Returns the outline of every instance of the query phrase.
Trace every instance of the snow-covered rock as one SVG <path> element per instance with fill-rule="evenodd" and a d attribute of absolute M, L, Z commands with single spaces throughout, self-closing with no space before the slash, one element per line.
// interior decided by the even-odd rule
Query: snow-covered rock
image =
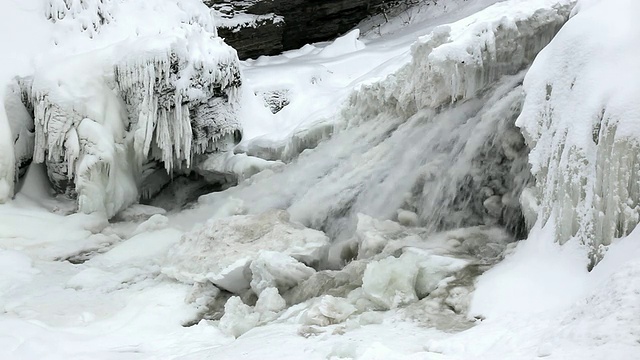
<path fill-rule="evenodd" d="M 303 321 L 305 325 L 311 325 L 326 326 L 343 322 L 351 315 L 358 310 L 346 299 L 329 295 L 324 295 L 314 302 L 308 310 L 303 314 Z"/>
<path fill-rule="evenodd" d="M 181 281 L 188 283 L 210 281 L 219 287 L 233 293 L 241 293 L 249 288 L 252 280 L 251 265 L 262 250 L 281 253 L 288 256 L 275 256 L 271 253 L 263 253 L 264 259 L 253 267 L 258 274 L 254 283 L 257 290 L 263 289 L 262 284 L 288 286 L 304 279 L 312 273 L 309 268 L 301 264 L 294 267 L 295 271 L 291 274 L 283 270 L 282 263 L 291 264 L 293 259 L 311 266 L 315 265 L 324 257 L 329 245 L 329 238 L 319 231 L 310 229 L 290 221 L 287 211 L 274 210 L 258 215 L 240 215 L 210 220 L 204 225 L 184 235 L 179 244 L 168 253 L 166 265 L 163 272 Z M 270 264 L 270 259 L 281 260 Z"/>

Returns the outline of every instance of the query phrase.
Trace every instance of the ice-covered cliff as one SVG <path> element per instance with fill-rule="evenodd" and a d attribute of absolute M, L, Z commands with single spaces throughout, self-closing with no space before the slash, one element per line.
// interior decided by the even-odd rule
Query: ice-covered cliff
<path fill-rule="evenodd" d="M 592 266 L 604 256 L 605 249 L 613 240 L 630 234 L 640 221 L 640 165 L 637 140 L 640 109 L 636 100 L 639 89 L 636 83 L 628 80 L 637 77 L 640 53 L 634 44 L 640 32 L 636 18 L 640 5 L 632 1 L 616 0 L 612 1 L 581 1 L 575 11 L 576 15 L 563 28 L 549 46 L 542 51 L 527 75 L 524 85 L 526 97 L 522 113 L 517 122 L 532 149 L 529 157 L 536 180 L 536 185 L 531 194 L 538 200 L 530 205 L 530 212 L 537 213 L 539 225 L 552 224 L 555 238 L 561 243 L 574 239 L 590 247 Z"/>
<path fill-rule="evenodd" d="M 16 140 L 16 160 L 18 167 L 32 156 L 34 163 L 46 163 L 49 177 L 56 190 L 78 198 L 78 210 L 88 213 L 98 211 L 111 217 L 137 200 L 152 167 L 164 167 L 169 175 L 182 169 L 190 169 L 195 156 L 229 149 L 240 140 L 242 131 L 236 116 L 241 79 L 237 53 L 217 36 L 210 10 L 199 1 L 161 1 L 151 4 L 141 1 L 64 1 L 52 0 L 34 3 L 42 8 L 44 17 L 51 22 L 51 32 L 38 35 L 50 39 L 50 47 L 41 52 L 50 59 L 37 62 L 34 73 L 14 81 L 9 95 L 15 104 L 17 99 L 24 101 L 24 106 L 14 105 L 7 113 L 15 124 L 13 133 Z M 26 143 L 27 136 L 19 137 L 23 127 L 35 134 L 34 144 Z"/>

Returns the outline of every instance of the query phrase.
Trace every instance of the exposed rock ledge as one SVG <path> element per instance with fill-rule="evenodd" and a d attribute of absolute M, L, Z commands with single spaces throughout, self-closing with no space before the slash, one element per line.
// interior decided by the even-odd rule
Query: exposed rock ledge
<path fill-rule="evenodd" d="M 250 58 L 262 55 L 274 55 L 286 50 L 297 49 L 308 43 L 329 40 L 351 29 L 368 16 L 380 12 L 381 6 L 394 1 L 376 0 L 249 0 L 243 1 L 221 0 L 204 0 L 205 4 L 217 11 L 218 33 L 226 42 L 237 50 L 240 58 Z"/>

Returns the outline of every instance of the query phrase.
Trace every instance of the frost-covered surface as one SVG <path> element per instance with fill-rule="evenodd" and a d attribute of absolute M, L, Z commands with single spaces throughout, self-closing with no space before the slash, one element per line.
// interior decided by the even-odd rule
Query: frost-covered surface
<path fill-rule="evenodd" d="M 529 202 L 524 215 L 532 229 L 527 241 L 511 243 L 518 230 L 507 224 L 524 224 L 516 198 L 529 179 L 524 142 L 513 124 L 523 104 L 522 70 L 533 57 L 519 51 L 518 44 L 539 48 L 568 13 L 570 1 L 525 1 L 512 0 L 494 6 L 423 38 L 409 51 L 417 35 L 429 34 L 433 26 L 459 19 L 488 4 L 480 0 L 420 27 L 399 27 L 396 35 L 365 40 L 352 33 L 336 43 L 315 45 L 277 57 L 242 63 L 247 75 L 239 119 L 248 135 L 239 150 L 255 151 L 285 162 L 268 163 L 232 152 L 204 157 L 210 164 L 197 170 L 203 172 L 238 162 L 238 173 L 270 164 L 232 189 L 205 197 L 192 209 L 166 213 L 155 207 L 136 206 L 119 213 L 110 224 L 99 214 L 73 214 L 73 203 L 50 197 L 42 164 L 30 167 L 15 200 L 0 207 L 0 359 L 107 359 L 453 359 L 635 359 L 638 353 L 638 231 L 612 242 L 604 259 L 589 273 L 587 249 L 574 240 L 561 245 L 554 241 L 555 220 L 535 224 L 536 193 L 529 188 L 521 197 Z M 60 20 L 68 31 L 58 38 L 66 50 L 108 34 L 112 21 L 78 34 L 75 21 Z M 289 240 L 304 244 L 316 238 L 312 259 L 333 260 L 325 263 L 301 259 L 289 249 Z M 288 104 L 274 114 L 263 100 L 265 92 L 287 89 Z M 180 2 L 183 9 L 169 1 L 157 2 L 160 18 L 182 17 L 191 2 Z M 424 71 L 430 66 L 447 72 L 456 60 L 475 59 L 458 77 Z M 103 3 L 122 28 L 136 23 L 115 10 L 138 1 Z M 152 17 L 133 6 L 126 13 L 150 21 L 140 32 L 159 30 Z M 237 275 L 238 295 L 212 284 Z M 516 63 L 503 66 L 491 54 L 513 55 Z M 357 90 L 340 116 L 338 104 L 357 86 Z M 328 257 L 317 254 L 334 240 Z M 483 65 L 494 71 L 476 78 Z M 428 50 L 442 34 L 443 44 Z M 176 268 L 184 270 L 179 282 L 175 278 Z M 439 94 L 422 92 L 437 85 Z M 81 7 L 76 9 L 75 18 L 83 18 Z"/>
<path fill-rule="evenodd" d="M 564 27 L 552 44 L 541 53 L 525 80 L 526 101 L 518 123 L 532 149 L 530 159 L 536 180 L 537 216 L 542 225 L 552 218 L 556 224 L 554 237 L 561 243 L 574 238 L 590 246 L 592 260 L 597 262 L 613 239 L 628 235 L 640 221 L 640 186 L 637 136 L 640 110 L 635 99 L 639 90 L 633 81 L 638 75 L 636 66 L 632 65 L 640 59 L 637 48 L 629 45 L 639 32 L 634 15 L 638 8 L 636 3 L 625 1 L 604 2 L 588 1 L 580 4 L 576 11 L 577 15 Z M 596 30 L 592 25 L 596 22 L 610 29 L 606 34 Z"/>

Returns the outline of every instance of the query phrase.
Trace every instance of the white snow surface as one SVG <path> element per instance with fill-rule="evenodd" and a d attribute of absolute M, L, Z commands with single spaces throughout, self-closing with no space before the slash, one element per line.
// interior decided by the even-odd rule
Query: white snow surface
<path fill-rule="evenodd" d="M 244 82 L 239 118 L 246 140 L 235 150 L 271 155 L 276 165 L 228 153 L 218 159 L 228 171 L 249 174 L 237 188 L 204 197 L 191 209 L 173 213 L 140 205 L 121 211 L 110 224 L 106 217 L 126 206 L 123 191 L 135 191 L 135 179 L 117 175 L 118 191 L 104 192 L 116 184 L 90 182 L 84 191 L 121 205 L 92 214 L 73 214 L 74 204 L 50 196 L 43 165 L 31 166 L 13 201 L 14 136 L 6 136 L 11 125 L 0 101 L 0 204 L 0 229 L 0 359 L 476 359 L 640 359 L 640 237 L 635 210 L 636 82 L 638 28 L 632 17 L 640 10 L 634 0 L 580 0 L 565 28 L 537 58 L 525 78 L 524 110 L 518 122 L 533 150 L 530 159 L 538 186 L 525 192 L 529 239 L 507 246 L 505 231 L 491 227 L 469 227 L 433 234 L 425 226 L 426 205 L 399 208 L 409 189 L 397 187 L 397 178 L 438 178 L 445 168 L 469 167 L 482 142 L 504 122 L 496 121 L 520 111 L 523 70 L 554 33 L 575 0 L 470 1 L 439 2 L 432 15 L 411 11 L 359 38 L 357 30 L 332 43 L 314 44 L 281 55 L 242 62 Z M 7 83 L 13 77 L 62 66 L 75 71 L 73 58 L 93 58 L 129 36 L 165 36 L 168 40 L 185 30 L 174 24 L 187 23 L 214 34 L 213 23 L 199 1 L 143 0 L 63 1 L 10 1 L 0 4 L 0 45 L 10 50 L 0 62 L 0 83 Z M 107 158 L 89 159 L 70 144 L 63 153 L 77 156 L 89 175 L 100 163 L 117 173 L 125 152 L 122 122 L 108 120 L 112 114 L 91 106 L 91 92 L 106 84 L 101 78 L 96 86 L 66 89 L 84 98 L 95 116 L 81 119 L 68 139 L 89 142 Z M 322 269 L 333 226 L 348 236 L 330 250 L 356 259 L 342 270 Z M 463 142 L 453 165 L 448 157 L 417 165 L 414 160 L 438 147 Z M 274 114 L 263 100 L 275 90 L 286 95 L 288 104 Z M 290 292 L 308 293 L 333 281 L 338 289 L 294 302 Z M 221 319 L 200 319 L 212 300 L 224 300 Z M 101 74 L 82 75 L 101 62 L 81 61 L 76 81 L 92 82 Z M 587 271 L 593 246 L 606 254 L 591 272 Z M 505 259 L 473 281 L 474 266 L 482 268 L 504 255 Z M 597 145 L 591 136 L 599 115 L 602 120 Z M 212 283 L 237 294 L 227 299 Z M 354 200 L 362 187 L 371 187 L 366 197 Z M 602 209 L 597 222 L 590 209 Z M 338 213 L 348 203 L 353 213 Z M 171 154 L 186 150 L 182 142 Z M 127 104 L 111 105 L 116 113 Z M 446 137 L 457 131 L 462 140 Z M 43 14 L 56 18 L 55 27 Z M 390 143 L 383 140 L 397 129 Z M 345 276 L 351 283 L 339 286 Z"/>

